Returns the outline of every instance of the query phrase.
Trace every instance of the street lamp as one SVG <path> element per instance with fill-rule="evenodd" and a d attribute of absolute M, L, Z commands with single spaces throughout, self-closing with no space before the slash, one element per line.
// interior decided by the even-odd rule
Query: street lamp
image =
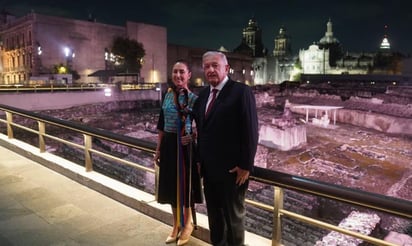
<path fill-rule="evenodd" d="M 158 93 L 159 97 L 159 104 L 161 107 L 162 103 L 162 85 L 160 81 L 158 84 L 158 86 L 156 86 L 155 90 L 158 91 L 159 95 Z"/>
<path fill-rule="evenodd" d="M 109 52 L 107 48 L 105 48 L 104 56 L 105 64 L 105 70 L 108 70 L 109 54 Z"/>
<path fill-rule="evenodd" d="M 116 56 L 107 48 L 105 48 L 104 51 L 105 68 L 105 70 L 111 70 L 113 69 L 113 65 L 116 65 Z"/>
<path fill-rule="evenodd" d="M 37 75 L 41 73 L 42 71 L 41 57 L 43 54 L 43 49 L 39 42 L 37 40 L 35 43 L 35 47 L 37 47 L 36 53 L 32 52 L 34 53 L 33 62 L 33 75 Z M 34 54 L 38 53 L 37 54 L 37 55 Z"/>
<path fill-rule="evenodd" d="M 74 53 L 73 49 L 66 47 L 65 46 L 63 50 L 66 57 L 70 57 L 74 58 L 75 57 L 75 53 Z"/>
<path fill-rule="evenodd" d="M 64 47 L 63 50 L 64 54 L 66 58 L 66 66 L 70 69 L 71 69 L 72 63 L 72 61 L 75 56 L 74 50 L 73 49 L 68 47 Z"/>

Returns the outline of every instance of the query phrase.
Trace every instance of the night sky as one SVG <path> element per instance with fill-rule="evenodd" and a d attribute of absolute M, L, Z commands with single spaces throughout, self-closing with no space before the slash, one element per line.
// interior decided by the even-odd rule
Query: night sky
<path fill-rule="evenodd" d="M 247 24 L 249 19 L 254 16 L 258 24 L 262 28 L 264 46 L 271 52 L 274 46 L 273 41 L 279 30 L 283 26 L 291 37 L 293 51 L 297 52 L 301 49 L 307 49 L 309 45 L 320 40 L 324 35 L 328 19 L 332 19 L 334 36 L 340 41 L 345 51 L 356 52 L 374 52 L 378 47 L 385 33 L 385 24 L 392 50 L 407 54 L 412 54 L 412 2 L 408 0 L 393 0 L 389 1 L 375 0 L 320 0 L 316 1 L 298 0 L 277 1 L 273 0 L 205 0 L 153 0 L 149 1 L 135 0 L 117 0 L 108 2 L 101 0 L 81 0 L 77 1 L 59 0 L 10 0 L 0 1 L 2 8 L 18 16 L 24 16 L 32 10 L 37 13 L 86 20 L 91 13 L 98 22 L 124 26 L 126 20 L 148 23 L 167 27 L 169 43 L 212 49 L 216 49 L 222 46 L 231 51 L 240 44 L 242 36 L 242 30 Z"/>

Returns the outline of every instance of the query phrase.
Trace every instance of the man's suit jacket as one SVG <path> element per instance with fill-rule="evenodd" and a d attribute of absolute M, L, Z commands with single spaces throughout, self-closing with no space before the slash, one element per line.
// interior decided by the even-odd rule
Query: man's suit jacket
<path fill-rule="evenodd" d="M 206 119 L 205 115 L 206 106 L 210 92 L 210 87 L 204 88 L 200 93 L 193 110 L 195 114 L 196 124 L 198 135 L 198 157 L 201 164 L 202 176 L 210 181 L 221 181 L 231 175 L 228 171 L 236 166 L 246 170 L 252 171 L 257 147 L 258 137 L 258 123 L 255 98 L 252 89 L 246 85 L 229 79 L 218 95 Z"/>

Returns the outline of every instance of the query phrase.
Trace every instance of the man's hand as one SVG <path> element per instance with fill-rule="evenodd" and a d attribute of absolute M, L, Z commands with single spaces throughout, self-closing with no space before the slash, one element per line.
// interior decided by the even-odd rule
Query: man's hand
<path fill-rule="evenodd" d="M 153 160 L 157 166 L 158 164 L 159 166 L 160 158 L 160 151 L 156 151 L 154 155 L 153 156 Z"/>
<path fill-rule="evenodd" d="M 236 180 L 236 184 L 240 186 L 241 185 L 245 183 L 248 179 L 250 172 L 247 170 L 242 169 L 236 166 L 236 167 L 228 171 L 231 173 L 237 172 L 236 173 L 237 175 Z"/>
<path fill-rule="evenodd" d="M 201 169 L 201 165 L 198 161 L 196 164 L 197 170 L 199 174 L 200 177 L 202 177 Z"/>

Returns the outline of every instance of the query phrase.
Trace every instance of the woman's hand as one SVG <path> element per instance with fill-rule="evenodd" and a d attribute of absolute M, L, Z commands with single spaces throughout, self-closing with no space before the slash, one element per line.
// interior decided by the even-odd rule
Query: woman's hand
<path fill-rule="evenodd" d="M 182 145 L 186 145 L 190 143 L 192 139 L 192 136 L 190 135 L 185 135 L 181 137 L 181 141 Z"/>

